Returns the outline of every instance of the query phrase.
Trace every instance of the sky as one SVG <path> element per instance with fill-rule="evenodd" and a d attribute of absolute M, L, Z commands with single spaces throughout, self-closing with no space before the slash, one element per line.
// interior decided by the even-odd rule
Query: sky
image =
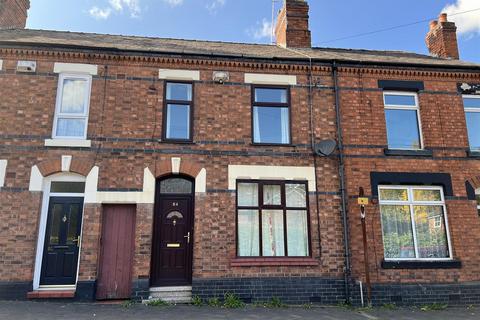
<path fill-rule="evenodd" d="M 272 0 L 32 0 L 26 28 L 159 37 L 236 42 L 261 43 L 271 43 L 271 28 Z M 424 39 L 428 29 L 428 21 L 436 17 L 442 12 L 453 14 L 480 8 L 480 0 L 309 0 L 310 8 L 310 29 L 312 33 L 312 45 L 318 47 L 327 47 L 407 51 L 428 54 Z M 472 12 L 450 16 L 449 20 L 456 22 L 458 29 L 458 38 L 461 59 L 480 63 L 480 9 Z M 355 35 L 415 23 L 419 23 L 386 31 L 360 36 Z M 276 0 L 275 13 L 282 7 L 282 0 Z"/>

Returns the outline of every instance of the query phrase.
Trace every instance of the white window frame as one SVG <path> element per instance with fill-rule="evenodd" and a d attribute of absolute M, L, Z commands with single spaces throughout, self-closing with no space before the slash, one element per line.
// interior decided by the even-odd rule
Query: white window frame
<path fill-rule="evenodd" d="M 403 186 L 393 185 L 380 185 L 378 188 L 378 193 L 379 205 L 408 205 L 410 209 L 410 217 L 411 221 L 415 254 L 415 258 L 388 258 L 384 256 L 385 261 L 448 261 L 453 260 L 453 256 L 450 235 L 447 210 L 444 197 L 443 188 L 438 186 L 423 186 L 407 185 Z M 417 241 L 415 220 L 413 206 L 419 206 L 442 206 L 443 210 L 449 257 L 447 258 L 420 258 L 419 255 Z M 404 190 L 407 189 L 409 200 L 405 201 L 399 200 L 381 200 L 380 195 L 381 189 L 400 189 Z M 440 191 L 441 201 L 413 201 L 413 189 L 420 190 L 435 190 Z M 384 238 L 382 213 L 379 207 L 382 231 L 382 243 Z"/>
<path fill-rule="evenodd" d="M 424 145 L 422 127 L 419 104 L 418 94 L 414 92 L 394 91 L 383 91 L 383 97 L 384 109 L 397 110 L 415 110 L 417 114 L 417 124 L 419 132 L 420 146 L 418 149 L 414 148 L 391 148 L 388 146 L 389 149 L 396 150 L 424 150 Z M 386 104 L 386 98 L 384 98 L 388 95 L 413 96 L 415 99 L 415 106 L 396 105 L 392 104 Z M 388 130 L 386 121 L 385 121 L 387 137 L 387 146 L 388 144 Z"/>
<path fill-rule="evenodd" d="M 469 112 L 480 113 L 480 108 L 469 108 L 464 106 L 465 122 L 466 125 L 466 113 Z M 480 95 L 462 95 L 462 104 L 464 104 L 464 99 L 467 98 L 479 99 L 480 102 Z M 470 144 L 470 140 L 469 142 L 469 146 L 471 151 L 480 151 L 480 147 L 478 148 L 471 148 Z M 467 128 L 467 140 L 468 138 L 469 133 L 468 130 L 468 126 Z"/>
<path fill-rule="evenodd" d="M 54 120 L 52 132 L 52 139 L 71 140 L 86 140 L 87 136 L 88 123 L 90 103 L 92 80 L 92 76 L 90 75 L 70 73 L 61 73 L 59 77 L 57 89 L 56 105 L 55 110 Z M 71 114 L 69 113 L 65 114 L 60 112 L 64 89 L 63 85 L 65 79 L 85 80 L 86 82 L 87 89 L 85 92 L 85 109 L 83 114 Z M 76 119 L 85 119 L 84 135 L 76 137 L 68 136 L 58 136 L 56 133 L 58 120 L 59 118 Z"/>
<path fill-rule="evenodd" d="M 86 178 L 77 174 L 66 172 L 52 175 L 44 179 L 42 187 L 43 192 L 42 205 L 40 215 L 35 262 L 34 266 L 33 289 L 36 290 L 42 290 L 75 289 L 78 282 L 78 278 L 80 267 L 80 260 L 83 240 L 79 244 L 79 249 L 75 284 L 71 285 L 40 285 L 41 270 L 43 261 L 43 256 L 46 233 L 46 230 L 48 218 L 48 212 L 50 200 L 50 197 L 80 197 L 84 198 L 84 202 L 83 211 L 85 208 L 85 193 L 56 193 L 50 192 L 52 182 L 86 182 Z M 84 213 L 82 211 L 82 215 L 80 239 L 83 239 Z"/>

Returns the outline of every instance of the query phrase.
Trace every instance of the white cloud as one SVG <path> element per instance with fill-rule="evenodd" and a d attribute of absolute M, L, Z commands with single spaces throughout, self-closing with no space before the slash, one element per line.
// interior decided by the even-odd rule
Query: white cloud
<path fill-rule="evenodd" d="M 91 16 L 97 19 L 107 19 L 111 15 L 112 11 L 118 12 L 119 13 L 124 11 L 125 9 L 129 11 L 131 18 L 137 18 L 140 16 L 141 12 L 140 0 L 108 0 L 109 6 L 103 9 L 101 9 L 96 6 L 92 7 L 89 11 Z"/>
<path fill-rule="evenodd" d="M 166 3 L 173 7 L 178 6 L 183 4 L 183 0 L 162 0 Z"/>
<path fill-rule="evenodd" d="M 226 0 L 212 0 L 206 5 L 206 9 L 212 14 L 216 14 L 221 7 L 225 6 L 226 2 Z"/>
<path fill-rule="evenodd" d="M 475 34 L 480 34 L 480 9 L 479 11 L 475 11 L 461 14 L 449 17 L 449 21 L 453 21 L 456 23 L 458 32 L 463 35 L 467 35 L 471 36 Z M 450 15 L 457 13 L 476 9 L 480 7 L 478 0 L 456 0 L 456 3 L 447 5 L 442 11 Z"/>
<path fill-rule="evenodd" d="M 107 19 L 110 15 L 111 13 L 111 8 L 101 9 L 95 6 L 89 10 L 89 14 L 96 19 L 100 20 L 104 19 L 103 20 Z"/>
<path fill-rule="evenodd" d="M 247 32 L 249 35 L 258 40 L 260 40 L 266 38 L 270 38 L 272 33 L 272 23 L 268 20 L 264 18 L 261 23 L 257 21 L 257 26 L 255 27 L 250 28 Z"/>

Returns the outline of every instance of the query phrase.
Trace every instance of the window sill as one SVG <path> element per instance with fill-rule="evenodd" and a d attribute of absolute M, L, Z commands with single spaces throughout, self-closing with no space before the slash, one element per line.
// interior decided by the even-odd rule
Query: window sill
<path fill-rule="evenodd" d="M 287 257 L 257 257 L 252 258 L 236 258 L 232 259 L 230 263 L 232 267 L 240 267 L 263 266 L 315 266 L 319 265 L 318 261 L 310 257 L 291 258 Z"/>
<path fill-rule="evenodd" d="M 91 146 L 91 140 L 69 139 L 46 139 L 44 145 L 48 147 L 65 147 L 84 148 L 90 148 Z"/>
<path fill-rule="evenodd" d="M 163 140 L 159 141 L 160 143 L 165 144 L 174 144 L 191 145 L 196 145 L 196 143 L 191 140 L 170 140 L 166 139 L 168 140 Z"/>
<path fill-rule="evenodd" d="M 467 152 L 467 156 L 473 158 L 480 158 L 480 151 L 474 151 L 468 150 Z"/>
<path fill-rule="evenodd" d="M 387 156 L 416 156 L 427 157 L 431 157 L 433 156 L 433 152 L 434 151 L 425 149 L 421 150 L 408 150 L 390 149 L 386 148 L 385 150 L 384 148 L 384 154 Z"/>
<path fill-rule="evenodd" d="M 448 269 L 461 268 L 462 266 L 461 261 L 457 260 L 423 261 L 407 260 L 409 261 L 389 261 L 383 260 L 381 265 L 383 269 Z"/>
<path fill-rule="evenodd" d="M 294 147 L 295 145 L 291 143 L 256 143 L 251 143 L 252 146 L 267 147 Z"/>

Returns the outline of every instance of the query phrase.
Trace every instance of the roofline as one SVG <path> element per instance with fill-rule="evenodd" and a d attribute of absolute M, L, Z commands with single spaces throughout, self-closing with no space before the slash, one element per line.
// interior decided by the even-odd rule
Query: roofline
<path fill-rule="evenodd" d="M 44 48 L 61 50 L 62 49 L 86 50 L 114 54 L 124 53 L 128 54 L 155 55 L 187 56 L 194 57 L 221 58 L 229 58 L 278 62 L 290 62 L 294 61 L 302 64 L 309 63 L 309 59 L 305 57 L 273 57 L 269 58 L 238 54 L 220 54 L 214 53 L 210 54 L 189 52 L 144 50 L 134 49 L 121 49 L 114 47 L 100 47 L 77 45 L 62 44 L 62 45 L 47 43 L 24 42 L 0 41 L 0 47 L 8 47 L 12 48 L 21 47 L 32 49 Z M 321 63 L 328 66 L 333 65 L 334 61 L 338 65 L 351 67 L 374 66 L 401 67 L 399 68 L 412 67 L 420 67 L 432 70 L 447 70 L 451 72 L 455 71 L 462 72 L 480 72 L 480 66 L 448 65 L 443 65 L 423 63 L 408 63 L 372 61 L 367 61 L 339 59 L 328 59 L 312 58 L 312 62 Z"/>

